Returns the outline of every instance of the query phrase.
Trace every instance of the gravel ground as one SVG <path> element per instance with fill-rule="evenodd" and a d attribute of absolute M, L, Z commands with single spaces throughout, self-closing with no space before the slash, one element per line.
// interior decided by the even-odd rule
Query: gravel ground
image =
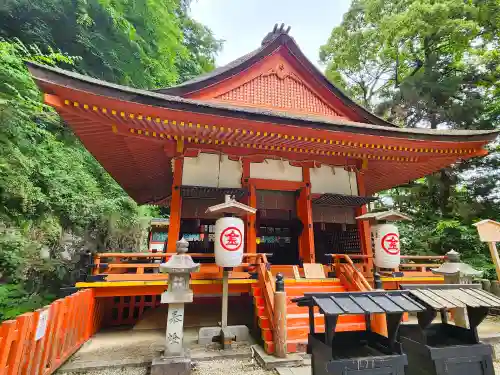
<path fill-rule="evenodd" d="M 232 360 L 218 360 L 206 362 L 198 362 L 192 372 L 192 375 L 267 375 L 276 375 L 277 373 L 273 371 L 267 371 L 263 369 L 250 359 L 241 360 Z M 132 367 L 119 369 L 115 368 L 111 368 L 103 370 L 98 370 L 88 371 L 84 373 L 78 373 L 80 375 L 84 374 L 87 375 L 149 375 L 149 369 L 145 368 L 133 368 Z M 500 375 L 500 361 L 494 361 L 495 374 Z M 59 375 L 76 375 L 77 373 L 69 372 L 58 372 Z"/>
<path fill-rule="evenodd" d="M 100 370 L 93 370 L 84 372 L 84 373 L 80 372 L 76 373 L 77 372 L 58 372 L 57 375 L 116 375 L 145 375 L 149 374 L 149 368 L 140 368 L 128 367 L 126 368 L 112 368 Z"/>
<path fill-rule="evenodd" d="M 266 375 L 277 374 L 273 371 L 268 371 L 264 370 L 256 363 L 250 359 L 229 359 L 227 360 L 218 360 L 202 362 L 197 363 L 193 369 L 192 375 Z M 58 375 L 112 375 L 149 375 L 149 369 L 145 368 L 137 368 L 129 367 L 127 368 L 112 368 L 100 370 L 95 370 L 84 372 L 58 372 Z"/>
<path fill-rule="evenodd" d="M 275 374 L 275 371 L 267 371 L 263 369 L 251 359 L 232 359 L 230 360 L 217 360 L 197 363 L 196 366 L 192 372 L 192 375 L 239 375 L 243 374 L 248 375 L 266 375 Z"/>

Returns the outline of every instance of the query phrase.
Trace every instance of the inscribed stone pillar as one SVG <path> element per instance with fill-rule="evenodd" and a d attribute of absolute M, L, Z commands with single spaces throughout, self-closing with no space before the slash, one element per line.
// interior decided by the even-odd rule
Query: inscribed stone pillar
<path fill-rule="evenodd" d="M 166 346 L 165 355 L 166 357 L 181 356 L 184 354 L 183 343 L 183 333 L 184 311 L 184 303 L 171 303 L 169 305 L 167 321 L 166 334 Z"/>

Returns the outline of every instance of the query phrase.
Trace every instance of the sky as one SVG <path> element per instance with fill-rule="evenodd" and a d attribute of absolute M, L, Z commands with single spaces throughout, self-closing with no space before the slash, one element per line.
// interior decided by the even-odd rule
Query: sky
<path fill-rule="evenodd" d="M 333 28 L 339 25 L 343 15 L 349 8 L 351 0 L 194 0 L 191 5 L 191 14 L 193 18 L 207 26 L 214 32 L 216 38 L 225 40 L 223 49 L 218 56 L 216 62 L 217 66 L 224 65 L 233 60 L 244 55 L 258 47 L 266 34 L 273 29 L 275 24 L 285 23 L 285 27 L 291 26 L 290 34 L 296 41 L 301 49 L 310 60 L 323 70 L 318 62 L 320 45 L 325 44 Z"/>

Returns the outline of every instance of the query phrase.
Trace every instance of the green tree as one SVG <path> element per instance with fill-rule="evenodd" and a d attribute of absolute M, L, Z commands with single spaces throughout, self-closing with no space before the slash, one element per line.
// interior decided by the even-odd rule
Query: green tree
<path fill-rule="evenodd" d="M 49 65 L 55 65 L 113 82 L 143 88 L 166 87 L 213 69 L 215 56 L 222 46 L 209 29 L 190 18 L 188 14 L 190 0 L 48 0 L 44 1 L 4 0 L 0 9 L 0 141 L 0 321 L 38 307 L 53 299 L 62 285 L 72 285 L 79 276 L 79 265 L 86 252 L 112 249 L 143 250 L 150 217 L 159 214 L 157 207 L 137 206 L 84 148 L 51 108 L 43 104 L 42 97 L 24 65 L 24 60 L 32 60 Z"/>
<path fill-rule="evenodd" d="M 82 57 L 75 64 L 73 68 L 80 72 L 100 79 L 141 88 L 156 88 L 169 86 L 214 68 L 214 57 L 221 47 L 221 42 L 215 39 L 211 31 L 188 16 L 189 0 L 156 0 L 140 1 L 118 0 L 46 0 L 42 1 L 20 0 L 6 0 L 0 10 L 0 36 L 7 38 L 17 37 L 27 45 L 51 46 L 73 56 Z"/>
<path fill-rule="evenodd" d="M 140 250 L 144 249 L 149 218 L 157 213 L 156 209 L 147 206 L 139 207 L 133 202 L 61 123 L 55 111 L 43 104 L 41 95 L 24 64 L 24 58 L 52 65 L 61 64 L 73 64 L 76 59 L 50 49 L 45 55 L 38 48 L 25 46 L 19 42 L 0 41 L 0 147 L 0 320 L 9 318 L 45 303 L 56 295 L 61 286 L 73 284 L 78 276 L 78 264 L 86 251 L 101 251 L 108 248 Z"/>
<path fill-rule="evenodd" d="M 496 0 L 477 1 L 447 0 L 354 0 L 341 25 L 334 28 L 328 42 L 321 47 L 320 58 L 326 65 L 326 73 L 330 80 L 342 87 L 362 104 L 374 110 L 378 114 L 403 127 L 425 127 L 433 129 L 491 129 L 499 126 L 500 114 L 499 92 L 500 70 L 499 48 L 500 44 L 500 2 Z M 498 206 L 500 194 L 498 145 L 492 145 L 490 156 L 457 164 L 428 177 L 384 193 L 388 202 L 413 216 L 415 220 L 402 231 L 408 234 L 406 248 L 417 253 L 444 253 L 452 247 L 484 265 L 487 261 L 486 250 L 477 240 L 472 223 L 482 216 L 500 220 Z"/>

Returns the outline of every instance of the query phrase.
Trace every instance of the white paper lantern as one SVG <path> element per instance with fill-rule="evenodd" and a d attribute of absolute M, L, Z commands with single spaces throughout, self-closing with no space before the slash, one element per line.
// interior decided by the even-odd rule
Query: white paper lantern
<path fill-rule="evenodd" d="M 377 224 L 372 226 L 372 237 L 374 246 L 375 254 L 374 262 L 375 266 L 382 268 L 388 268 L 393 269 L 399 267 L 400 263 L 400 247 L 399 232 L 396 226 L 392 224 Z"/>
<path fill-rule="evenodd" d="M 238 266 L 242 263 L 244 244 L 244 222 L 240 218 L 234 217 L 224 217 L 217 220 L 215 226 L 215 241 L 214 245 L 215 249 L 215 260 L 216 264 L 222 267 L 234 267 Z"/>

